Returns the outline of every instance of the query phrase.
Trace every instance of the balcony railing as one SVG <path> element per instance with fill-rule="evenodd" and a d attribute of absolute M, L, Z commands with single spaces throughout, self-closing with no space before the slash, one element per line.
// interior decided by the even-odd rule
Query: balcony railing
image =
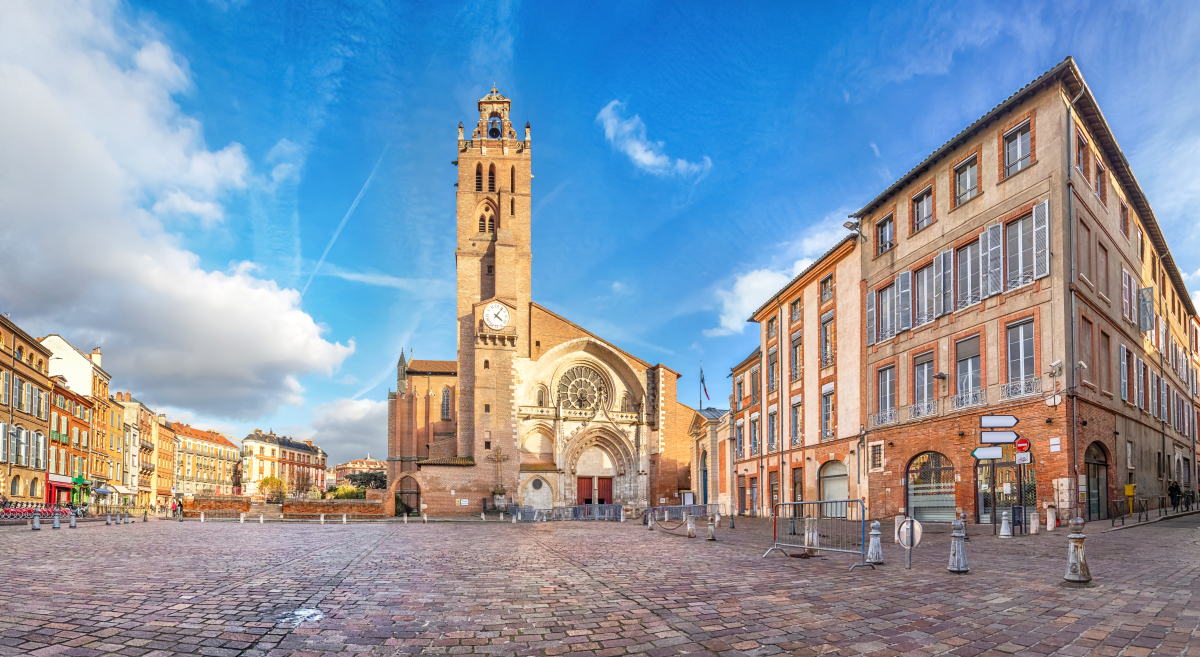
<path fill-rule="evenodd" d="M 790 317 L 790 323 L 797 323 L 801 321 L 802 317 L 802 313 L 798 310 L 792 310 Z"/>
<path fill-rule="evenodd" d="M 768 326 L 767 331 L 767 338 L 774 338 L 777 334 L 777 328 L 773 323 Z"/>
<path fill-rule="evenodd" d="M 895 336 L 897 332 L 895 324 L 890 324 L 885 326 L 881 325 L 878 330 L 876 340 L 879 341 L 883 341 L 891 338 Z"/>
<path fill-rule="evenodd" d="M 1002 399 L 1011 399 L 1037 395 L 1042 392 L 1042 382 L 1040 377 L 1031 377 L 1022 380 L 1001 384 L 1000 391 L 1000 395 Z"/>
<path fill-rule="evenodd" d="M 757 442 L 751 442 L 750 452 L 751 456 L 757 456 L 759 452 L 759 448 Z"/>
<path fill-rule="evenodd" d="M 1027 155 L 1009 164 L 1005 167 L 1005 177 L 1010 176 L 1019 171 L 1029 166 L 1031 162 L 1031 155 Z"/>
<path fill-rule="evenodd" d="M 831 300 L 833 296 L 833 291 L 832 287 L 821 289 L 821 301 L 823 302 Z"/>
<path fill-rule="evenodd" d="M 821 361 L 822 367 L 830 366 L 834 364 L 835 356 L 835 351 L 832 349 L 827 349 L 822 352 Z"/>
<path fill-rule="evenodd" d="M 938 405 L 937 400 L 928 400 L 930 401 L 919 402 L 909 407 L 909 418 L 913 420 L 932 416 L 937 414 L 938 410 Z"/>
<path fill-rule="evenodd" d="M 889 239 L 889 240 L 880 242 L 878 250 L 878 254 L 882 254 L 894 247 L 895 243 Z"/>
<path fill-rule="evenodd" d="M 821 440 L 830 440 L 834 439 L 835 435 L 834 431 L 830 429 L 825 429 L 820 432 Z"/>
<path fill-rule="evenodd" d="M 913 327 L 915 328 L 931 322 L 936 318 L 934 312 L 930 310 L 931 311 L 915 311 L 913 317 Z"/>
<path fill-rule="evenodd" d="M 767 382 L 767 386 L 768 392 L 774 392 L 777 388 L 778 384 L 777 379 L 779 378 L 773 376 L 768 378 Z"/>
<path fill-rule="evenodd" d="M 139 439 L 139 444 L 140 448 L 150 451 L 153 451 L 154 447 L 152 442 L 144 439 Z"/>
<path fill-rule="evenodd" d="M 971 306 L 977 304 L 981 301 L 981 294 L 979 290 L 974 290 L 976 291 L 960 293 L 957 303 L 957 310 L 962 310 Z"/>
<path fill-rule="evenodd" d="M 790 376 L 791 381 L 798 381 L 801 377 L 801 368 L 794 366 L 791 370 L 791 378 Z"/>
<path fill-rule="evenodd" d="M 1006 289 L 1011 290 L 1033 282 L 1033 266 L 1028 266 L 1016 271 L 1010 272 L 1009 276 L 1006 283 L 1007 285 Z"/>
<path fill-rule="evenodd" d="M 893 408 L 876 413 L 869 416 L 869 420 L 872 426 L 875 427 L 889 424 L 897 422 L 898 418 L 897 410 Z"/>
<path fill-rule="evenodd" d="M 951 397 L 951 408 L 958 409 L 984 405 L 987 403 L 986 394 L 986 390 L 980 389 L 962 393 Z"/>
<path fill-rule="evenodd" d="M 962 191 L 957 194 L 957 205 L 960 205 L 973 198 L 979 193 L 978 185 Z"/>

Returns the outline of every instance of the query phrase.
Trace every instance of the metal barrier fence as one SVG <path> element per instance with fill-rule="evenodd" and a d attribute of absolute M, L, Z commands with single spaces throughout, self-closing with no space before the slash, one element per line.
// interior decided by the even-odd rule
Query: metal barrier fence
<path fill-rule="evenodd" d="M 688 513 L 694 518 L 705 518 L 722 513 L 721 504 L 695 504 L 691 505 L 677 505 L 653 507 L 647 508 L 643 515 L 651 514 L 655 521 L 683 520 Z"/>
<path fill-rule="evenodd" d="M 859 563 L 852 565 L 849 570 L 862 566 L 875 567 L 865 561 L 868 547 L 865 505 L 862 500 L 847 499 L 812 502 L 777 503 L 774 508 L 773 529 L 773 546 L 764 553 L 764 558 L 776 549 L 787 555 L 785 548 L 803 549 L 807 555 L 816 555 L 823 551 L 855 554 L 859 556 Z"/>
<path fill-rule="evenodd" d="M 624 517 L 623 505 L 618 504 L 587 504 L 563 507 L 555 507 L 550 511 L 548 519 L 552 521 L 579 520 L 596 520 L 619 521 Z"/>

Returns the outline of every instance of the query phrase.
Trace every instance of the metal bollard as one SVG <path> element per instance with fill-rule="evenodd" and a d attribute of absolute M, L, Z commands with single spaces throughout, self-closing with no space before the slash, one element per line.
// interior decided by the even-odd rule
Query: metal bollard
<path fill-rule="evenodd" d="M 954 521 L 952 525 L 953 529 L 951 537 L 951 547 L 949 560 L 948 571 L 953 573 L 964 574 L 969 572 L 965 550 L 965 523 L 960 519 Z"/>
<path fill-rule="evenodd" d="M 56 511 L 53 515 L 52 529 L 60 529 L 61 527 L 59 515 Z"/>
<path fill-rule="evenodd" d="M 1013 536 L 1012 532 L 1011 515 L 1011 511 L 1003 511 L 1001 514 L 1001 524 L 999 532 L 999 538 L 1012 538 Z"/>
<path fill-rule="evenodd" d="M 77 528 L 77 524 L 76 517 L 74 511 L 70 511 L 69 528 Z"/>
<path fill-rule="evenodd" d="M 734 518 L 736 514 L 731 513 L 729 516 L 729 529 L 735 529 L 735 523 Z"/>
<path fill-rule="evenodd" d="M 1068 564 L 1064 580 L 1074 583 L 1086 583 L 1091 581 L 1090 571 L 1087 565 L 1084 550 L 1084 541 L 1086 537 L 1083 533 L 1084 522 L 1082 518 L 1077 517 L 1069 521 L 1070 533 L 1068 537 L 1069 543 Z"/>
<path fill-rule="evenodd" d="M 819 550 L 816 549 L 820 542 L 820 538 L 819 529 L 816 518 L 808 517 L 804 519 L 805 531 L 804 541 L 806 548 L 805 553 L 811 556 L 819 555 Z"/>
<path fill-rule="evenodd" d="M 869 548 L 866 557 L 866 563 L 879 565 L 884 563 L 881 545 L 881 538 L 880 523 L 874 520 L 871 525 Z"/>
<path fill-rule="evenodd" d="M 319 524 L 324 525 L 325 523 L 325 514 L 321 513 L 323 514 L 320 514 L 320 519 Z"/>
<path fill-rule="evenodd" d="M 32 526 L 32 530 L 37 531 L 41 530 L 41 524 L 40 519 L 41 517 L 40 510 L 36 510 L 33 517 Z"/>
<path fill-rule="evenodd" d="M 110 526 L 112 525 L 111 512 L 107 512 L 106 515 L 106 526 Z M 181 519 L 182 521 L 182 517 L 181 515 Z"/>
<path fill-rule="evenodd" d="M 712 541 L 717 541 L 716 537 L 715 530 L 717 522 L 713 518 L 709 518 L 708 529 L 708 536 L 707 540 Z"/>
<path fill-rule="evenodd" d="M 1035 511 L 1031 512 L 1029 525 L 1031 534 L 1039 534 L 1039 514 Z"/>
<path fill-rule="evenodd" d="M 342 514 L 342 522 L 344 525 L 347 524 L 347 516 L 346 514 Z"/>
<path fill-rule="evenodd" d="M 148 521 L 148 510 L 144 510 L 142 522 L 144 523 Z"/>
<path fill-rule="evenodd" d="M 696 538 L 695 517 L 690 513 L 685 512 L 685 519 L 687 527 L 687 538 Z"/>
<path fill-rule="evenodd" d="M 969 540 L 969 535 L 967 529 L 967 522 L 966 524 L 967 516 L 967 512 L 961 512 L 959 518 L 963 523 L 964 527 L 963 529 L 964 537 L 964 541 Z"/>

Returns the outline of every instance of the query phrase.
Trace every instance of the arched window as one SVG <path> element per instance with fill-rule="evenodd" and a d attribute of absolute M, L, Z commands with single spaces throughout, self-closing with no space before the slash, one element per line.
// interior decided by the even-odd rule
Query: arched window
<path fill-rule="evenodd" d="M 490 364 L 488 360 L 484 360 L 484 369 L 490 369 Z"/>
<path fill-rule="evenodd" d="M 515 193 L 515 165 L 510 170 L 510 193 Z"/>
<path fill-rule="evenodd" d="M 17 348 L 16 357 L 17 355 L 17 360 L 22 360 L 23 358 L 23 347 L 18 346 Z"/>
<path fill-rule="evenodd" d="M 541 407 L 545 407 L 545 390 L 538 388 L 536 395 L 537 406 Z"/>
<path fill-rule="evenodd" d="M 495 192 L 495 165 L 490 165 L 488 175 L 488 192 Z"/>
<path fill-rule="evenodd" d="M 1085 451 L 1087 520 L 1100 520 L 1108 518 L 1108 506 L 1106 502 L 1108 498 L 1108 463 L 1104 448 L 1099 442 L 1092 442 Z"/>
<path fill-rule="evenodd" d="M 11 483 L 10 490 L 10 495 L 16 496 L 20 495 L 20 476 L 14 476 Z"/>
<path fill-rule="evenodd" d="M 479 219 L 479 232 L 483 234 L 486 230 L 486 219 L 485 215 L 481 215 Z"/>
<path fill-rule="evenodd" d="M 476 169 L 476 191 L 483 191 L 482 165 L 479 162 Z"/>
<path fill-rule="evenodd" d="M 488 216 L 487 221 L 487 233 L 495 233 L 495 224 L 493 216 Z"/>
<path fill-rule="evenodd" d="M 924 452 L 915 457 L 910 463 L 907 469 L 907 505 L 913 517 L 922 522 L 953 522 L 956 516 L 955 483 L 955 473 L 953 463 L 943 454 L 936 452 Z"/>
<path fill-rule="evenodd" d="M 510 198 L 510 215 L 514 215 L 515 213 L 515 199 Z"/>
<path fill-rule="evenodd" d="M 29 492 L 29 497 L 37 497 L 39 494 L 39 479 L 33 478 L 30 483 Z"/>
<path fill-rule="evenodd" d="M 441 411 L 441 416 L 442 420 L 451 420 L 450 410 L 451 412 L 450 403 L 450 392 L 448 388 L 444 388 L 442 392 Z"/>

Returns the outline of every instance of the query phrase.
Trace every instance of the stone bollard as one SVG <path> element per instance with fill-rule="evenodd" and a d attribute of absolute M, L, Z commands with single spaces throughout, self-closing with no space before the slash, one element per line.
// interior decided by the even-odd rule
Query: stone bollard
<path fill-rule="evenodd" d="M 32 523 L 32 530 L 37 531 L 41 530 L 41 516 L 40 510 L 35 512 Z"/>
<path fill-rule="evenodd" d="M 244 524 L 245 520 L 245 513 L 240 513 L 239 516 L 239 522 L 240 524 Z"/>
<path fill-rule="evenodd" d="M 206 512 L 202 511 L 200 513 L 200 521 L 201 523 L 205 522 L 205 513 Z"/>
<path fill-rule="evenodd" d="M 500 518 L 499 518 L 501 522 L 504 520 L 504 515 L 505 515 L 504 511 L 501 511 L 500 514 Z"/>
<path fill-rule="evenodd" d="M 1039 514 L 1035 511 L 1031 512 L 1029 525 L 1030 529 L 1030 533 L 1035 535 L 1039 533 Z"/>
<path fill-rule="evenodd" d="M 969 572 L 969 569 L 965 552 L 965 523 L 961 520 L 955 520 L 952 525 L 953 529 L 951 537 L 951 545 L 948 569 L 949 572 L 963 574 Z"/>
<path fill-rule="evenodd" d="M 77 524 L 76 517 L 74 511 L 70 511 L 69 528 L 73 529 L 77 528 Z"/>
<path fill-rule="evenodd" d="M 967 529 L 967 512 L 960 512 L 960 519 L 963 523 L 964 541 L 969 540 L 969 535 Z"/>
<path fill-rule="evenodd" d="M 653 531 L 654 527 L 654 520 L 653 513 L 649 513 L 646 517 L 647 517 L 647 523 L 649 531 Z"/>
<path fill-rule="evenodd" d="M 695 517 L 690 513 L 685 513 L 685 519 L 687 527 L 687 538 L 695 538 L 696 536 Z"/>
<path fill-rule="evenodd" d="M 516 522 L 516 514 L 514 513 L 515 514 L 510 514 L 511 520 L 511 524 L 515 524 Z"/>
<path fill-rule="evenodd" d="M 264 514 L 260 513 L 260 524 L 263 524 L 264 522 Z"/>
<path fill-rule="evenodd" d="M 804 543 L 806 547 L 805 553 L 811 556 L 817 556 L 820 550 L 816 549 L 820 542 L 819 530 L 817 522 L 817 518 L 807 517 L 804 520 Z"/>
<path fill-rule="evenodd" d="M 320 516 L 319 524 L 324 525 L 325 523 L 325 514 L 321 513 Z"/>
<path fill-rule="evenodd" d="M 902 525 L 907 518 L 904 514 L 895 516 L 895 525 L 896 530 L 894 539 L 896 544 L 900 544 L 899 534 L 899 530 Z"/>
<path fill-rule="evenodd" d="M 626 521 L 625 510 L 623 504 L 619 509 L 619 520 L 622 524 Z"/>
<path fill-rule="evenodd" d="M 1047 508 L 1046 517 L 1046 529 L 1049 533 L 1054 530 L 1057 523 L 1057 509 L 1052 507 Z"/>
<path fill-rule="evenodd" d="M 428 520 L 427 512 L 422 515 L 423 519 L 423 524 L 427 524 Z"/>
<path fill-rule="evenodd" d="M 142 522 L 144 523 L 148 521 L 148 510 L 144 510 Z"/>
<path fill-rule="evenodd" d="M 1090 571 L 1087 565 L 1084 550 L 1084 541 L 1086 537 L 1082 532 L 1084 525 L 1083 518 L 1077 517 L 1069 521 L 1070 533 L 1068 537 L 1069 543 L 1068 564 L 1064 580 L 1075 583 L 1086 583 L 1091 581 Z"/>
<path fill-rule="evenodd" d="M 708 529 L 708 536 L 707 540 L 712 541 L 717 541 L 715 533 L 716 523 L 714 518 L 709 518 Z"/>
<path fill-rule="evenodd" d="M 110 526 L 112 525 L 111 512 L 107 512 L 106 515 L 106 526 Z M 182 513 L 181 515 L 181 521 L 182 519 Z"/>
<path fill-rule="evenodd" d="M 874 520 L 871 525 L 869 548 L 866 557 L 866 562 L 872 564 L 880 565 L 884 563 L 881 545 L 881 538 L 880 523 Z"/>
<path fill-rule="evenodd" d="M 999 538 L 1012 538 L 1013 536 L 1012 532 L 1011 515 L 1011 511 L 1003 511 L 1001 514 L 1001 524 L 999 532 Z"/>
<path fill-rule="evenodd" d="M 347 516 L 346 514 L 342 514 L 342 522 L 344 525 L 347 524 Z"/>
<path fill-rule="evenodd" d="M 52 529 L 60 529 L 61 527 L 59 515 L 56 511 L 53 515 Z"/>
<path fill-rule="evenodd" d="M 715 522 L 718 527 L 721 521 L 721 515 L 719 511 L 715 515 Z"/>
<path fill-rule="evenodd" d="M 480 517 L 482 522 L 486 520 L 485 515 L 485 513 L 481 511 Z"/>
<path fill-rule="evenodd" d="M 408 515 L 406 511 L 403 516 L 403 524 L 408 524 Z"/>

